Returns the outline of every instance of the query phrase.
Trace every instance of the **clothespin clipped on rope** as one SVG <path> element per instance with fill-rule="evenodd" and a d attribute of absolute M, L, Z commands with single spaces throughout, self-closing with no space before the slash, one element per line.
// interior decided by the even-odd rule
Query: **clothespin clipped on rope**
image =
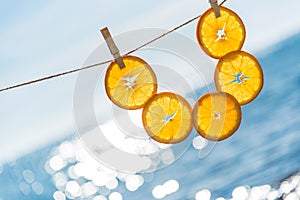
<path fill-rule="evenodd" d="M 218 0 L 209 0 L 209 4 L 210 3 L 212 8 L 213 8 L 216 18 L 220 17 L 221 16 L 220 11 L 219 5 L 218 4 Z"/>
<path fill-rule="evenodd" d="M 120 69 L 126 68 L 125 67 L 125 65 L 123 61 L 122 57 L 119 52 L 119 50 L 116 45 L 107 27 L 106 27 L 102 29 L 101 28 L 101 32 L 106 42 L 108 47 L 109 47 L 109 49 Z"/>

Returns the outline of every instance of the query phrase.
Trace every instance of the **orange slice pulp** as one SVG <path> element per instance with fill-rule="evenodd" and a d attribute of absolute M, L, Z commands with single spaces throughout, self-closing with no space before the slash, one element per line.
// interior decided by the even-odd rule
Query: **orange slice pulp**
<path fill-rule="evenodd" d="M 241 121 L 241 109 L 239 104 L 235 98 L 231 95 L 227 93 L 219 92 L 215 92 L 213 93 L 209 93 L 202 96 L 195 105 L 193 111 L 193 124 L 198 133 L 204 138 L 214 141 L 220 141 L 229 138 L 239 128 Z"/>
<path fill-rule="evenodd" d="M 144 108 L 142 117 L 144 126 L 146 131 L 152 139 L 158 142 L 168 144 L 173 144 L 178 143 L 182 141 L 187 138 L 192 130 L 192 122 L 191 107 L 185 99 L 179 95 L 173 93 L 165 92 L 154 96 L 149 100 Z"/>
<path fill-rule="evenodd" d="M 112 62 L 109 66 L 106 73 L 105 80 L 105 86 L 106 92 L 111 101 L 118 106 L 122 108 L 132 110 L 142 108 L 146 103 L 157 91 L 157 80 L 155 74 L 149 65 L 145 61 L 140 58 L 133 56 L 123 56 L 123 60 L 126 68 L 120 69 L 116 62 Z"/>
<path fill-rule="evenodd" d="M 250 54 L 242 51 L 236 51 L 228 54 L 219 60 L 215 72 L 215 85 L 218 91 L 226 92 L 234 96 L 238 101 L 240 105 L 244 105 L 252 101 L 257 97 L 261 90 L 263 86 L 263 81 L 264 81 L 262 69 L 257 59 Z"/>
<path fill-rule="evenodd" d="M 200 45 L 204 51 L 206 53 L 210 56 L 218 59 L 222 57 L 231 51 L 240 50 L 244 44 L 246 33 L 245 27 L 242 21 L 238 15 L 230 9 L 220 6 L 220 10 L 221 16 L 216 19 L 213 9 L 210 9 L 203 14 L 200 19 L 198 23 L 196 33 L 198 41 Z"/>

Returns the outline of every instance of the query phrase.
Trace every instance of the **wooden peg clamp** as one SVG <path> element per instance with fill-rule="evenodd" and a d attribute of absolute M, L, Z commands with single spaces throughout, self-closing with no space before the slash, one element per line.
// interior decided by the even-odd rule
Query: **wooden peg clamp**
<path fill-rule="evenodd" d="M 125 65 L 117 47 L 107 27 L 106 27 L 102 29 L 101 28 L 101 32 L 105 40 L 110 51 L 114 58 L 116 63 L 117 63 L 120 68 L 121 69 L 125 68 Z"/>
<path fill-rule="evenodd" d="M 209 0 L 209 4 L 210 3 L 212 8 L 213 8 L 216 18 L 220 17 L 221 16 L 220 11 L 219 5 L 218 4 L 218 0 Z"/>

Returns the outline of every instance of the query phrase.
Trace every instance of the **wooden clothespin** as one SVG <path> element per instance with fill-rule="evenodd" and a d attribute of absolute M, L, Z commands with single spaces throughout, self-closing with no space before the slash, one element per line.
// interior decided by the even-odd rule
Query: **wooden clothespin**
<path fill-rule="evenodd" d="M 209 4 L 210 3 L 212 8 L 213 8 L 216 18 L 219 18 L 221 16 L 220 11 L 219 5 L 218 4 L 218 0 L 209 0 Z"/>
<path fill-rule="evenodd" d="M 122 57 L 119 52 L 119 50 L 116 45 L 107 27 L 106 27 L 102 29 L 101 28 L 101 32 L 107 44 L 107 47 L 108 45 L 110 51 L 114 58 L 116 63 L 117 63 L 120 68 L 121 69 L 125 68 L 125 65 L 123 61 Z"/>

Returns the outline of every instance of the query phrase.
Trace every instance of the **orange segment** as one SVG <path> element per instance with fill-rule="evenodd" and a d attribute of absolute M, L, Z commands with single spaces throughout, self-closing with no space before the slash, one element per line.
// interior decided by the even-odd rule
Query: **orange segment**
<path fill-rule="evenodd" d="M 182 97 L 178 95 L 173 93 L 166 92 L 155 95 L 151 98 L 144 108 L 142 118 L 145 129 L 151 138 L 161 143 L 169 144 L 173 144 L 178 143 L 182 141 L 188 137 L 192 129 L 192 122 L 191 107 L 187 101 Z"/>
<path fill-rule="evenodd" d="M 122 69 L 120 69 L 116 62 L 112 62 L 109 66 L 106 73 L 105 80 L 105 85 L 106 93 L 113 103 L 122 108 L 131 110 L 136 109 L 142 108 L 146 103 L 157 91 L 157 80 L 155 75 L 153 71 L 149 65 L 143 60 L 137 57 L 133 56 L 124 56 L 123 60 L 126 67 Z"/>
<path fill-rule="evenodd" d="M 215 83 L 217 90 L 229 93 L 235 97 L 242 106 L 252 101 L 257 97 L 261 90 L 263 86 L 263 74 L 262 69 L 257 59 L 250 54 L 242 51 L 236 51 L 230 53 L 225 56 L 218 62 L 215 72 Z"/>
<path fill-rule="evenodd" d="M 232 135 L 237 130 L 240 125 L 241 121 L 241 109 L 239 104 L 235 98 L 231 95 L 227 93 L 219 92 L 212 93 L 208 93 L 201 97 L 195 105 L 193 111 L 193 123 L 195 128 L 200 135 L 204 138 L 214 141 L 220 141 L 226 139 Z"/>
<path fill-rule="evenodd" d="M 203 14 L 200 19 L 198 23 L 196 33 L 198 41 L 200 45 L 204 51 L 206 53 L 210 56 L 217 59 L 222 57 L 231 51 L 240 50 L 244 44 L 246 33 L 245 27 L 242 21 L 238 15 L 230 9 L 220 6 L 221 17 L 217 18 L 215 16 L 213 9 L 210 9 Z"/>

